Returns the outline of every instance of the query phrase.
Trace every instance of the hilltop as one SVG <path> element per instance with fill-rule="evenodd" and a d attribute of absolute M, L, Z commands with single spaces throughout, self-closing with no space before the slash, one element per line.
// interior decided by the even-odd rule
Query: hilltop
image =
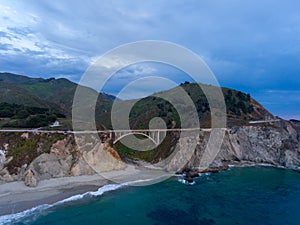
<path fill-rule="evenodd" d="M 221 88 L 225 99 L 227 118 L 227 126 L 236 126 L 247 125 L 249 121 L 263 119 L 266 117 L 272 117 L 274 116 L 248 94 L 243 93 L 239 91 L 227 88 Z M 158 98 L 154 96 L 148 96 L 148 97 L 140 99 L 135 105 L 131 111 L 130 118 L 131 119 L 130 124 L 132 128 L 139 129 L 145 129 L 153 117 L 160 117 L 164 119 L 168 127 L 169 128 L 180 127 L 180 119 L 174 107 L 168 102 L 161 98 Z M 207 99 L 201 88 L 195 83 L 185 82 L 179 86 L 169 90 L 157 93 L 163 96 L 178 96 L 180 88 L 183 88 L 190 97 L 196 107 L 201 127 L 210 127 L 211 125 L 210 107 Z M 189 112 L 190 109 L 185 105 L 185 102 L 179 102 L 179 106 Z M 202 88 L 204 85 L 206 89 L 213 91 L 217 87 L 201 84 Z"/>
<path fill-rule="evenodd" d="M 0 89 L 1 93 L 0 100 L 0 117 L 5 118 L 0 122 L 0 126 L 13 127 L 41 127 L 51 123 L 57 119 L 61 121 L 63 125 L 62 129 L 71 129 L 71 117 L 73 98 L 77 84 L 64 78 L 57 79 L 53 78 L 46 79 L 40 78 L 32 78 L 25 76 L 8 73 L 0 73 Z M 149 96 L 144 98 L 139 99 L 132 109 L 130 115 L 130 127 L 136 129 L 143 129 L 147 128 L 150 120 L 154 117 L 160 117 L 164 119 L 168 128 L 176 127 L 180 127 L 180 120 L 176 110 L 170 103 L 163 99 L 153 96 Z M 227 111 L 227 118 L 228 126 L 245 125 L 251 120 L 259 120 L 268 117 L 274 117 L 248 94 L 243 93 L 239 91 L 227 88 L 222 88 L 225 100 Z M 177 96 L 179 88 L 183 88 L 192 99 L 197 110 L 200 121 L 201 127 L 210 127 L 210 111 L 208 102 L 203 92 L 196 83 L 185 82 L 179 86 L 159 93 L 165 96 Z M 104 93 L 99 93 L 91 88 L 86 88 L 87 92 L 92 96 L 98 96 L 96 111 L 96 118 L 97 124 L 100 129 L 111 128 L 110 114 L 112 105 L 115 97 Z M 132 100 L 122 101 L 122 104 L 130 104 Z M 180 107 L 185 108 L 186 106 L 183 101 Z M 213 89 L 213 86 L 205 85 L 208 88 Z"/>
<path fill-rule="evenodd" d="M 69 79 L 61 78 L 57 79 L 53 78 L 46 79 L 40 78 L 31 78 L 26 76 L 9 73 L 0 73 L 0 92 L 2 93 L 0 97 L 0 103 L 3 103 L 0 107 L 0 117 L 10 118 L 14 120 L 6 120 L 0 124 L 11 127 L 29 127 L 33 123 L 27 122 L 33 118 L 38 122 L 32 127 L 39 127 L 42 125 L 48 124 L 58 118 L 63 122 L 63 129 L 71 129 L 71 115 L 72 111 L 73 97 L 77 87 L 77 84 L 68 80 Z M 87 92 L 91 95 L 98 96 L 98 107 L 107 111 L 109 111 L 114 97 L 103 93 L 99 93 L 92 89 L 86 88 Z M 39 120 L 41 116 L 43 121 L 40 124 Z M 20 110 L 23 115 L 19 118 Z M 35 107 L 35 111 L 29 110 Z M 51 115 L 50 120 L 46 119 Z M 102 112 L 102 117 L 106 117 L 105 116 Z"/>

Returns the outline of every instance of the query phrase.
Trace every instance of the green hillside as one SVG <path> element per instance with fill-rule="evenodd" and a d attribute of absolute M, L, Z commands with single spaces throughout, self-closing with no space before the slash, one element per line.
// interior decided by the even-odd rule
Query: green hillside
<path fill-rule="evenodd" d="M 71 119 L 73 99 L 77 86 L 77 84 L 63 78 L 58 79 L 52 78 L 47 79 L 39 78 L 30 78 L 25 76 L 8 73 L 0 73 L 0 90 L 1 94 L 0 99 L 0 103 L 5 103 L 18 105 L 18 107 L 34 107 L 44 109 L 46 109 L 47 113 L 39 114 L 35 114 L 35 116 L 39 116 L 45 126 L 45 116 L 48 116 L 52 114 L 59 115 L 64 125 L 62 129 L 71 129 Z M 98 96 L 97 107 L 97 117 L 102 118 L 103 124 L 109 126 L 106 121 L 109 121 L 108 116 L 114 97 L 110 95 L 99 93 L 89 88 L 86 88 L 87 92 L 92 96 Z M 11 120 L 0 121 L 0 126 L 28 127 L 27 122 L 25 122 L 31 118 L 23 118 L 22 121 L 14 114 L 11 118 Z M 1 105 L 0 110 L 1 112 Z"/>
<path fill-rule="evenodd" d="M 168 128 L 176 128 L 180 127 L 180 121 L 179 116 L 175 108 L 167 101 L 161 98 L 150 96 L 138 101 L 131 110 L 130 117 L 130 124 L 133 129 L 143 129 L 148 128 L 149 121 L 154 117 L 160 117 L 164 119 Z M 272 115 L 267 111 L 247 94 L 228 88 L 222 88 L 226 106 L 227 116 L 227 126 L 242 125 L 246 125 L 251 120 L 259 120 Z M 210 127 L 211 125 L 210 110 L 208 101 L 198 84 L 185 82 L 187 83 L 180 85 L 192 99 L 197 111 L 201 127 Z M 177 87 L 166 91 L 157 93 L 164 96 L 179 96 L 179 87 Z M 178 102 L 178 104 L 187 114 L 192 110 L 183 102 Z M 213 89 L 216 87 L 205 85 L 206 89 Z"/>
<path fill-rule="evenodd" d="M 57 79 L 53 78 L 47 79 L 37 78 L 33 78 L 7 73 L 0 73 L 0 90 L 2 94 L 0 96 L 0 127 L 29 128 L 46 127 L 58 119 L 62 126 L 54 129 L 72 129 L 72 113 L 73 97 L 78 85 L 66 79 Z M 211 127 L 211 114 L 207 98 L 198 84 L 186 82 L 179 86 L 169 90 L 156 93 L 156 95 L 162 96 L 162 98 L 152 95 L 138 100 L 131 109 L 129 119 L 129 124 L 132 129 L 147 129 L 152 118 L 159 117 L 164 120 L 168 128 L 181 128 L 181 122 L 177 111 L 172 104 L 164 99 L 165 96 L 176 102 L 178 108 L 184 112 L 183 119 L 190 119 L 192 108 L 186 104 L 185 100 L 177 97 L 181 95 L 180 91 L 182 87 L 193 102 L 202 128 Z M 222 88 L 227 112 L 227 127 L 236 126 L 247 125 L 249 121 L 264 119 L 266 116 L 271 117 L 273 116 L 266 110 L 248 94 L 243 93 L 239 91 L 227 88 Z M 150 162 L 157 162 L 159 158 L 164 158 L 171 154 L 171 147 L 177 142 L 179 133 L 173 132 L 167 132 L 167 135 L 163 142 L 157 149 L 146 151 L 135 151 L 123 145 L 119 141 L 114 147 L 124 160 L 142 160 Z M 96 121 L 98 129 L 112 129 L 111 120 L 111 109 L 115 97 L 111 95 L 96 92 L 95 90 L 85 87 L 80 87 L 85 89 L 85 99 L 98 97 L 95 113 Z M 123 112 L 127 105 L 131 105 L 133 100 L 122 101 L 118 100 L 120 104 L 116 111 L 121 115 L 118 119 L 123 120 L 122 116 L 127 116 Z M 80 107 L 83 112 L 90 111 L 91 106 L 87 104 Z M 200 85 L 210 91 L 214 91 L 216 87 L 202 84 Z M 87 124 L 84 119 L 79 121 L 83 130 Z M 144 145 L 143 139 L 141 139 L 141 145 Z"/>
<path fill-rule="evenodd" d="M 4 102 L 11 103 L 20 104 L 28 106 L 44 108 L 51 108 L 52 104 L 44 99 L 42 99 L 38 96 L 24 88 L 22 85 L 18 85 L 13 83 L 0 82 L 0 90 L 1 94 L 0 97 L 0 102 Z"/>
<path fill-rule="evenodd" d="M 130 117 L 130 125 L 132 129 L 147 129 L 149 123 L 152 118 L 157 117 L 163 118 L 168 128 L 180 128 L 181 126 L 179 116 L 175 108 L 167 101 L 161 98 L 150 96 L 138 101 L 131 110 Z M 223 93 L 226 106 L 227 116 L 227 126 L 229 127 L 234 126 L 247 125 L 249 121 L 263 119 L 267 116 L 272 117 L 272 115 L 266 110 L 249 95 L 236 90 L 226 88 L 222 88 Z M 167 132 L 167 135 L 162 144 L 153 150 L 143 151 L 136 151 L 131 149 L 119 142 L 116 143 L 114 147 L 125 161 L 132 161 L 141 160 L 149 162 L 158 162 L 160 158 L 165 158 L 172 153 L 171 148 L 177 143 L 179 133 L 175 132 Z M 209 104 L 201 88 L 196 84 L 187 82 L 180 85 L 190 97 L 192 99 L 197 111 L 200 122 L 200 126 L 203 128 L 207 128 L 211 127 L 211 121 Z M 175 96 L 174 99 L 179 95 L 179 86 L 172 89 L 158 93 L 159 95 L 166 96 Z M 181 107 L 187 116 L 189 115 L 190 107 L 185 104 L 185 102 L 180 102 L 180 98 L 178 98 L 178 107 Z M 206 89 L 213 91 L 216 87 L 205 85 Z M 140 139 L 141 145 L 143 147 L 143 139 Z M 126 104 L 125 100 L 122 104 Z M 131 102 L 128 100 L 127 104 Z"/>
<path fill-rule="evenodd" d="M 14 121 L 8 120 L 8 124 L 4 121 L 0 121 L 0 126 L 6 125 L 7 126 L 14 124 L 14 126 L 29 127 L 27 122 L 33 116 L 37 116 L 45 123 L 50 115 L 60 118 L 64 125 L 63 129 L 71 129 L 71 121 L 73 98 L 78 85 L 64 78 L 57 79 L 53 78 L 48 79 L 38 78 L 31 78 L 24 76 L 7 73 L 0 73 L 0 88 L 1 94 L 0 99 L 0 103 L 15 104 L 16 107 L 26 111 L 28 107 L 33 107 L 46 110 L 45 113 L 22 113 L 29 116 L 22 119 L 18 117 L 19 112 L 15 111 L 10 117 Z M 151 96 L 140 99 L 138 101 L 131 110 L 130 117 L 130 126 L 134 129 L 147 129 L 151 119 L 155 117 L 160 117 L 164 119 L 168 128 L 178 128 L 181 126 L 179 116 L 175 108 L 168 102 L 162 98 Z M 227 126 L 244 125 L 249 121 L 262 119 L 266 116 L 273 116 L 258 103 L 247 94 L 228 88 L 222 88 L 225 100 L 227 111 Z M 209 104 L 204 94 L 198 84 L 186 82 L 179 86 L 169 90 L 157 93 L 163 96 L 174 96 L 177 102 L 176 96 L 180 95 L 180 88 L 183 88 L 193 101 L 197 111 L 201 127 L 211 127 L 211 122 Z M 107 94 L 99 93 L 92 89 L 84 87 L 90 97 L 98 96 L 96 108 L 96 118 L 98 129 L 111 129 L 111 109 L 113 101 L 115 97 Z M 184 116 L 188 117 L 191 110 L 184 101 L 178 99 L 177 105 L 185 112 Z M 200 84 L 212 91 L 216 87 Z M 123 106 L 131 103 L 131 101 L 120 101 Z M 90 106 L 86 106 L 85 110 L 89 110 Z M 0 111 L 4 109 L 2 104 Z M 122 105 L 119 110 L 123 110 Z M 1 117 L 5 117 L 5 112 Z"/>

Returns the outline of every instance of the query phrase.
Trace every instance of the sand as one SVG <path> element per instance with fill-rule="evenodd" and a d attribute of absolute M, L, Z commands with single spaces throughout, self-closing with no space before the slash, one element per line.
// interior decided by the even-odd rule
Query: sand
<path fill-rule="evenodd" d="M 75 195 L 97 190 L 104 185 L 114 183 L 120 183 L 130 185 L 146 185 L 156 183 L 171 176 L 160 170 L 156 170 L 143 168 L 137 168 L 133 166 L 127 166 L 126 170 L 104 172 L 99 175 L 82 176 L 55 178 L 40 181 L 37 187 L 32 188 L 25 186 L 23 181 L 12 182 L 0 185 L 0 216 L 10 214 L 16 213 L 44 204 L 52 204 Z"/>

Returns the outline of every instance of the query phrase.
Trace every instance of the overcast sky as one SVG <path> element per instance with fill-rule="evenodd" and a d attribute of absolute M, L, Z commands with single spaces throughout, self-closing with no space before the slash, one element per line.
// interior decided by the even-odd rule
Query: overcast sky
<path fill-rule="evenodd" d="M 287 118 L 300 118 L 300 1 L 255 0 L 247 1 L 236 0 L 154 1 L 88 1 L 48 0 L 42 1 L 30 0 L 24 1 L 0 0 L 0 71 L 12 72 L 35 77 L 64 77 L 78 82 L 80 77 L 91 63 L 102 54 L 111 49 L 125 43 L 143 40 L 162 40 L 174 42 L 188 48 L 202 57 L 214 73 L 222 86 L 234 88 L 249 93 L 274 114 Z M 146 75 L 171 76 L 177 82 L 183 82 L 187 78 L 176 69 L 166 66 L 145 63 L 128 67 L 118 73 L 105 91 L 116 94 L 132 74 Z M 146 94 L 150 91 L 145 87 L 134 93 L 132 97 L 138 97 Z M 157 89 L 164 89 L 164 85 L 156 85 Z M 148 82 L 148 86 L 156 86 Z"/>

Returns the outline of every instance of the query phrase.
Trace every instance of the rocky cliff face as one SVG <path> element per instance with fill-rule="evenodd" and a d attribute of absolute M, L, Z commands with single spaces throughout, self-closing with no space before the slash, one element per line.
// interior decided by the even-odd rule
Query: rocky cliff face
<path fill-rule="evenodd" d="M 69 176 L 92 175 L 96 173 L 106 172 L 108 171 L 125 169 L 126 165 L 121 160 L 117 152 L 112 149 L 107 143 L 100 143 L 96 136 L 86 135 L 79 138 L 78 143 L 85 143 L 79 147 L 77 144 L 75 144 L 73 136 L 69 136 L 66 138 L 57 142 L 52 146 L 49 154 L 43 154 L 38 157 L 31 163 L 29 167 L 36 171 L 40 178 L 41 179 L 45 179 Z"/>
<path fill-rule="evenodd" d="M 25 185 L 32 187 L 36 186 L 39 180 L 54 178 L 71 176 L 90 175 L 101 172 L 124 169 L 127 166 L 121 160 L 117 152 L 105 143 L 100 143 L 98 137 L 91 135 L 83 135 L 82 137 L 78 137 L 77 143 L 76 143 L 73 135 L 66 135 L 64 139 L 56 141 L 51 145 L 50 151 L 46 153 L 42 150 L 40 155 L 35 158 L 30 164 L 24 164 L 19 168 L 15 168 L 16 173 L 11 173 L 6 166 L 11 158 L 7 159 L 3 151 L 1 151 L 0 158 L 0 182 L 8 182 L 20 180 L 24 181 Z M 24 154 L 25 159 L 30 151 L 36 151 L 32 149 L 28 149 Z M 10 151 L 9 146 L 6 151 Z M 26 137 L 27 139 L 31 137 Z"/>
<path fill-rule="evenodd" d="M 30 169 L 26 171 L 24 175 L 24 184 L 29 187 L 36 187 L 38 183 L 38 179 L 35 173 L 35 172 Z"/>
<path fill-rule="evenodd" d="M 229 164 L 235 164 L 239 165 L 247 162 L 252 163 L 265 163 L 277 166 L 281 166 L 292 169 L 300 169 L 300 147 L 299 140 L 300 133 L 296 126 L 292 123 L 283 121 L 279 124 L 263 126 L 253 126 L 237 127 L 229 129 L 226 132 L 222 146 L 219 152 L 210 167 L 222 167 Z M 186 166 L 186 168 L 190 168 L 201 167 L 200 163 L 203 152 L 209 136 L 209 132 L 202 132 L 200 138 L 202 141 L 198 145 L 194 154 L 190 161 Z"/>
<path fill-rule="evenodd" d="M 11 151 L 8 143 L 3 142 L 0 154 L 0 183 L 19 180 L 23 180 L 27 186 L 36 186 L 39 180 L 61 177 L 72 176 L 87 175 L 114 170 L 122 170 L 127 166 L 121 159 L 118 153 L 106 143 L 100 143 L 97 137 L 92 135 L 83 135 L 80 137 L 76 137 L 76 143 L 73 135 L 65 135 L 62 139 L 54 141 L 48 152 L 43 151 L 42 147 L 47 145 L 36 144 L 37 149 L 25 149 L 28 151 L 23 153 L 25 160 L 31 151 L 40 151 L 39 155 L 27 164 L 23 164 L 11 172 L 8 168 L 9 163 L 13 157 L 6 157 L 6 153 Z M 220 150 L 209 167 L 218 169 L 229 164 L 234 164 L 239 165 L 247 163 L 265 163 L 292 169 L 300 169 L 300 125 L 290 122 L 282 121 L 274 125 L 268 124 L 257 126 L 251 126 L 235 127 L 226 129 L 225 136 Z M 187 154 L 183 151 L 176 157 L 169 162 L 166 168 L 175 171 L 189 159 L 184 169 L 199 168 L 203 167 L 201 163 L 204 156 L 204 151 L 210 135 L 209 131 L 201 131 L 200 138 L 195 150 Z M 194 141 L 192 137 L 187 136 L 179 144 L 181 149 L 187 149 Z M 30 135 L 23 135 L 25 140 L 30 140 Z M 35 135 L 34 140 L 38 140 Z"/>

